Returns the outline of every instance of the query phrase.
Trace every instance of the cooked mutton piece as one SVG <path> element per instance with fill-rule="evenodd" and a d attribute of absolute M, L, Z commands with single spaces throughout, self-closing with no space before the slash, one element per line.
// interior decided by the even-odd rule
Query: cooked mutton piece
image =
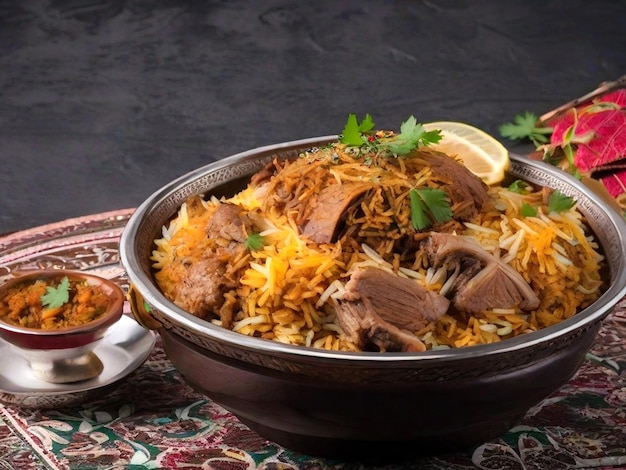
<path fill-rule="evenodd" d="M 344 184 L 331 184 L 323 188 L 319 193 L 312 197 L 305 209 L 301 218 L 303 221 L 300 227 L 301 233 L 316 243 L 329 243 L 334 242 L 341 225 L 341 221 L 345 218 L 347 209 L 365 193 L 371 186 L 371 184 L 355 183 L 348 183 Z"/>
<path fill-rule="evenodd" d="M 449 302 L 446 298 L 425 288 L 412 279 L 403 278 L 382 269 L 369 267 L 362 269 L 355 269 L 345 287 L 345 293 L 337 300 L 335 308 L 338 322 L 346 338 L 365 350 L 374 346 L 385 351 L 423 351 L 427 348 L 414 333 L 438 319 L 448 310 Z"/>
<path fill-rule="evenodd" d="M 180 307 L 195 316 L 208 320 L 219 318 L 225 328 L 231 327 L 234 313 L 239 306 L 226 294 L 239 285 L 238 274 L 229 273 L 229 264 L 231 260 L 239 258 L 246 250 L 245 243 L 246 238 L 253 229 L 252 222 L 240 206 L 228 203 L 221 203 L 209 219 L 205 228 L 206 238 L 210 240 L 201 256 L 177 259 L 172 268 L 181 282 L 175 284 L 174 288 L 166 294 L 169 298 Z M 201 204 L 199 197 L 188 200 L 188 204 Z"/>
<path fill-rule="evenodd" d="M 451 289 L 453 307 L 460 312 L 476 313 L 493 308 L 517 308 L 528 311 L 534 310 L 539 306 L 540 300 L 525 279 L 511 266 L 497 259 L 481 247 L 479 243 L 472 237 L 433 232 L 426 242 L 426 248 L 431 264 L 436 267 L 447 265 L 454 265 L 460 272 Z"/>
<path fill-rule="evenodd" d="M 173 301 L 182 308 L 195 316 L 206 319 L 221 317 L 220 312 L 225 302 L 224 294 L 227 290 L 235 288 L 237 284 L 226 276 L 227 261 L 234 255 L 218 254 L 214 252 L 207 252 L 206 257 L 188 264 L 181 264 L 180 269 L 183 274 L 183 282 L 179 283 L 174 291 Z M 223 323 L 230 324 L 230 318 L 227 322 L 222 317 Z"/>
<path fill-rule="evenodd" d="M 489 202 L 488 187 L 483 181 L 457 160 L 443 153 L 428 149 L 418 152 L 419 157 L 425 161 L 435 177 L 443 182 L 442 188 L 448 195 L 454 208 L 454 218 L 458 220 L 470 220 Z"/>
<path fill-rule="evenodd" d="M 252 222 L 248 216 L 244 212 L 241 207 L 228 203 L 220 203 L 208 223 L 206 229 L 207 236 L 215 240 L 217 244 L 223 246 L 232 244 L 232 242 L 243 243 L 251 232 Z"/>
<path fill-rule="evenodd" d="M 345 237 L 355 239 L 357 244 L 366 243 L 374 245 L 389 239 L 388 234 L 393 231 L 398 251 L 402 251 L 412 244 L 416 230 L 407 214 L 411 212 L 409 192 L 417 175 L 430 172 L 429 187 L 442 190 L 453 213 L 452 219 L 438 223 L 434 229 L 441 231 L 454 230 L 461 222 L 470 220 L 490 202 L 487 185 L 458 160 L 443 153 L 427 149 L 420 149 L 401 159 L 380 159 L 372 166 L 360 164 L 358 160 L 347 154 L 335 161 L 331 158 L 317 158 L 315 152 L 308 158 L 299 158 L 292 161 L 274 161 L 254 176 L 251 184 L 257 191 L 264 209 L 286 214 L 294 219 L 302 235 L 316 243 L 333 243 Z"/>

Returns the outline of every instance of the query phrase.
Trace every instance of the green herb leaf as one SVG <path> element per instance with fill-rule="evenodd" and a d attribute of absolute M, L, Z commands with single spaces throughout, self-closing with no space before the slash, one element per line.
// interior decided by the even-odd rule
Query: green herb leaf
<path fill-rule="evenodd" d="M 532 188 L 528 183 L 522 180 L 515 180 L 507 189 L 512 192 L 520 194 L 527 194 L 531 192 Z"/>
<path fill-rule="evenodd" d="M 445 222 L 451 219 L 453 215 L 450 205 L 447 198 L 447 194 L 443 190 L 437 189 L 424 189 L 419 192 L 421 197 L 428 207 L 436 222 L 441 223 Z"/>
<path fill-rule="evenodd" d="M 250 251 L 254 251 L 262 249 L 265 244 L 264 238 L 258 233 L 253 233 L 248 236 L 245 241 L 245 245 Z"/>
<path fill-rule="evenodd" d="M 58 285 L 57 287 L 47 286 L 46 293 L 42 295 L 40 299 L 44 307 L 52 309 L 62 307 L 69 299 L 69 280 L 67 276 L 65 276 Z"/>
<path fill-rule="evenodd" d="M 412 226 L 417 230 L 421 230 L 433 224 L 431 218 L 437 223 L 443 223 L 451 219 L 453 215 L 448 199 L 447 194 L 443 190 L 431 188 L 426 188 L 422 189 L 411 189 L 410 193 L 411 213 L 411 218 Z"/>
<path fill-rule="evenodd" d="M 426 212 L 427 208 L 420 197 L 416 189 L 411 189 L 409 195 L 410 195 L 411 217 L 411 224 L 415 230 L 421 230 L 429 226 L 431 223 L 430 219 L 427 217 Z"/>
<path fill-rule="evenodd" d="M 400 133 L 396 135 L 391 134 L 383 137 L 376 137 L 372 130 L 375 125 L 370 114 L 366 114 L 364 121 L 359 122 L 355 114 L 350 114 L 339 139 L 340 142 L 348 146 L 359 147 L 366 145 L 372 150 L 384 154 L 391 154 L 395 156 L 408 154 L 420 145 L 426 146 L 432 143 L 437 143 L 442 139 L 441 130 L 426 131 L 421 124 L 418 123 L 414 116 L 411 116 L 401 124 Z"/>
<path fill-rule="evenodd" d="M 361 133 L 365 133 L 373 129 L 375 125 L 371 116 L 368 112 L 364 119 L 360 124 L 359 122 L 359 130 Z"/>
<path fill-rule="evenodd" d="M 356 146 L 360 146 L 364 143 L 361 137 L 361 132 L 359 131 L 359 127 L 357 119 L 355 114 L 349 114 L 347 121 L 342 132 L 341 136 L 339 140 L 343 143 L 347 145 Z"/>
<path fill-rule="evenodd" d="M 564 194 L 557 190 L 554 190 L 550 195 L 548 201 L 548 212 L 555 212 L 559 213 L 571 209 L 575 205 L 575 201 L 570 197 Z"/>
<path fill-rule="evenodd" d="M 356 114 L 349 114 L 348 118 L 339 140 L 346 145 L 360 147 L 365 143 L 366 139 L 363 138 L 363 134 L 372 129 L 375 125 L 370 114 L 366 114 L 365 119 L 359 124 Z"/>
<path fill-rule="evenodd" d="M 427 145 L 438 143 L 443 137 L 441 130 L 437 129 L 436 130 L 428 131 L 424 132 L 420 143 L 422 145 L 429 146 Z"/>
<path fill-rule="evenodd" d="M 520 214 L 524 217 L 535 217 L 537 214 L 537 209 L 529 204 L 525 202 L 521 206 L 520 210 Z"/>
<path fill-rule="evenodd" d="M 542 144 L 549 142 L 549 138 L 547 136 L 553 132 L 553 127 L 537 127 L 537 116 L 530 112 L 526 112 L 526 113 L 515 116 L 513 122 L 502 124 L 499 129 L 501 135 L 512 140 L 520 140 L 529 139 L 538 147 Z"/>
<path fill-rule="evenodd" d="M 432 143 L 436 143 L 440 141 L 442 137 L 440 129 L 427 132 L 421 124 L 418 124 L 415 116 L 410 116 L 407 120 L 402 123 L 400 129 L 400 134 L 385 142 L 380 142 L 379 147 L 389 150 L 393 155 L 404 155 L 409 153 L 420 145 L 428 145 Z"/>

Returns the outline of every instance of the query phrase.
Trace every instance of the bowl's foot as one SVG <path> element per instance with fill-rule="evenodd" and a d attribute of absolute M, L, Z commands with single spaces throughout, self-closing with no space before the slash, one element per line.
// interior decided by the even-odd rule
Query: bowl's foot
<path fill-rule="evenodd" d="M 290 450 L 311 456 L 373 464 L 380 464 L 463 451 L 469 451 L 486 441 L 503 434 L 520 421 L 523 416 L 514 416 L 505 422 L 492 423 L 491 425 L 482 425 L 480 430 L 474 427 L 440 437 L 434 436 L 412 437 L 405 440 L 399 439 L 387 441 L 375 440 L 350 440 L 298 434 L 284 431 L 239 418 L 241 422 L 260 435 Z"/>
<path fill-rule="evenodd" d="M 90 351 L 77 357 L 71 357 L 47 360 L 31 360 L 29 361 L 32 374 L 40 380 L 51 383 L 71 383 L 90 379 L 96 377 L 102 372 L 104 367 L 102 362 L 98 356 Z"/>

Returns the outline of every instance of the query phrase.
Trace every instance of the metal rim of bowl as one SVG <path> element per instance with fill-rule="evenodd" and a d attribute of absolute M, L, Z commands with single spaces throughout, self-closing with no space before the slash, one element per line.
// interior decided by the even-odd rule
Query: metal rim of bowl
<path fill-rule="evenodd" d="M 224 344 L 234 344 L 241 348 L 270 355 L 289 356 L 298 356 L 304 359 L 321 358 L 332 361 L 356 361 L 371 362 L 381 365 L 388 362 L 398 363 L 419 361 L 438 362 L 469 359 L 517 351 L 554 341 L 583 327 L 602 320 L 626 294 L 626 223 L 611 207 L 574 177 L 555 167 L 543 162 L 531 160 L 519 155 L 510 154 L 513 175 L 533 181 L 531 172 L 542 172 L 553 183 L 550 187 L 561 191 L 577 200 L 583 213 L 593 227 L 597 216 L 605 217 L 611 228 L 610 234 L 602 233 L 598 238 L 612 236 L 612 242 L 621 253 L 617 265 L 611 271 L 610 285 L 598 300 L 572 317 L 550 327 L 496 343 L 461 348 L 414 353 L 346 352 L 310 348 L 251 337 L 217 326 L 193 316 L 166 299 L 152 280 L 142 269 L 136 250 L 138 232 L 145 218 L 171 196 L 184 188 L 193 187 L 192 182 L 204 175 L 233 166 L 250 162 L 250 168 L 254 168 L 262 158 L 285 152 L 302 150 L 326 144 L 337 139 L 336 134 L 281 143 L 256 148 L 235 154 L 191 171 L 175 179 L 152 194 L 133 213 L 123 231 L 120 240 L 120 258 L 129 278 L 130 283 L 150 306 L 160 312 L 171 312 L 163 315 L 171 323 L 203 337 Z M 192 194 L 204 193 L 207 189 L 193 188 Z M 169 212 L 163 223 L 174 214 Z"/>

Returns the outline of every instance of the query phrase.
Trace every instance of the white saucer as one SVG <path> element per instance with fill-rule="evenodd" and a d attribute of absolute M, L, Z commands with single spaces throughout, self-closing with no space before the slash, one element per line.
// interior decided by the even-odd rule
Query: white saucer
<path fill-rule="evenodd" d="M 74 383 L 56 384 L 43 381 L 34 376 L 28 363 L 9 343 L 0 339 L 0 401 L 31 406 L 38 406 L 42 400 L 48 404 L 71 402 L 84 396 L 86 392 L 102 388 L 123 378 L 139 367 L 147 358 L 155 345 L 156 339 L 155 333 L 142 327 L 130 317 L 123 315 L 117 323 L 111 327 L 107 334 L 94 350 L 104 365 L 102 372 L 95 378 Z"/>

